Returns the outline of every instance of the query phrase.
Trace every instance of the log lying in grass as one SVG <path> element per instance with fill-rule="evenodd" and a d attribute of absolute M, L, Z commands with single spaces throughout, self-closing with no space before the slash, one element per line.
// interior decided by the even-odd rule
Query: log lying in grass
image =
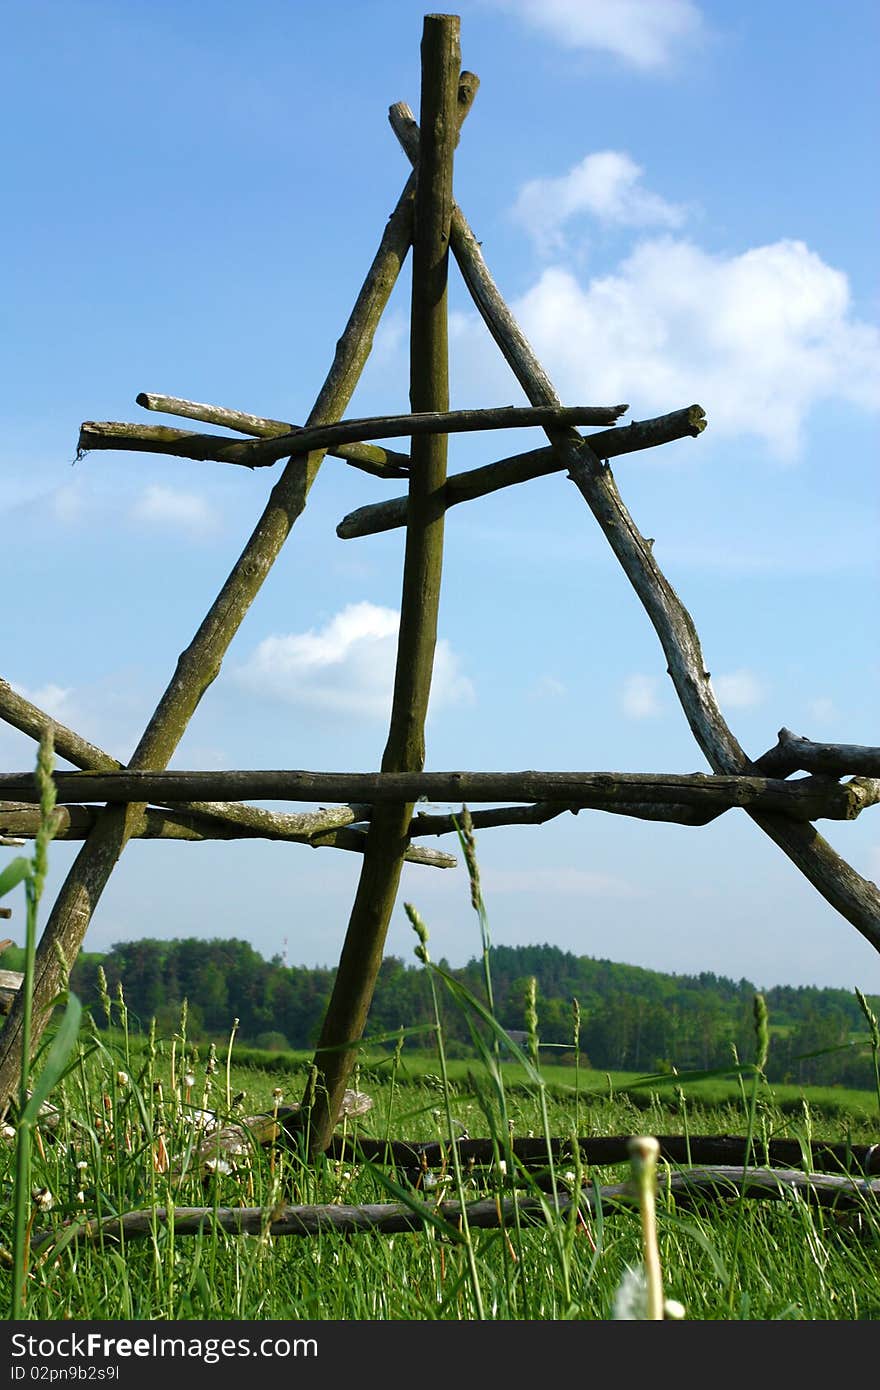
<path fill-rule="evenodd" d="M 462 1206 L 455 1200 L 434 1204 L 414 1197 L 411 1202 L 395 1204 L 290 1206 L 280 1205 L 272 1209 L 215 1207 L 149 1208 L 99 1220 L 76 1221 L 58 1231 L 35 1234 L 31 1246 L 35 1253 L 52 1244 L 82 1239 L 94 1241 L 153 1238 L 157 1227 L 173 1225 L 175 1236 L 197 1235 L 215 1230 L 233 1235 L 308 1236 L 335 1233 L 340 1235 L 409 1233 L 438 1228 L 452 1241 L 464 1240 L 461 1229 Z M 858 1213 L 880 1198 L 880 1181 L 812 1174 L 783 1169 L 749 1169 L 725 1166 L 677 1172 L 662 1180 L 661 1191 L 682 1208 L 747 1198 L 786 1200 L 795 1192 L 801 1199 L 843 1213 Z M 547 1201 L 532 1197 L 495 1197 L 466 1205 L 468 1227 L 494 1229 L 519 1223 L 541 1226 L 553 1221 Z M 558 1213 L 563 1217 L 575 1203 L 585 1217 L 601 1208 L 603 1215 L 632 1210 L 636 1200 L 628 1181 L 558 1198 Z"/>
<path fill-rule="evenodd" d="M 839 1174 L 856 1172 L 860 1176 L 880 1175 L 880 1145 L 859 1145 L 814 1141 L 806 1147 L 795 1139 L 774 1139 L 754 1145 L 754 1153 L 761 1162 L 793 1168 L 802 1163 L 807 1154 L 811 1171 Z M 328 1156 L 350 1163 L 365 1162 L 396 1166 L 412 1171 L 450 1167 L 451 1143 L 380 1139 L 364 1135 L 336 1136 L 328 1150 Z M 691 1163 L 733 1165 L 745 1163 L 750 1145 L 746 1136 L 697 1136 L 657 1135 L 661 1160 L 680 1165 Z M 631 1136 L 582 1136 L 576 1141 L 582 1164 L 601 1166 L 629 1162 Z M 549 1161 L 547 1140 L 540 1138 L 517 1137 L 512 1140 L 513 1155 L 525 1169 L 547 1168 Z M 490 1165 L 496 1161 L 497 1147 L 491 1139 L 459 1139 L 454 1144 L 461 1164 Z M 551 1139 L 549 1151 L 555 1164 L 564 1167 L 572 1162 L 573 1139 Z"/>

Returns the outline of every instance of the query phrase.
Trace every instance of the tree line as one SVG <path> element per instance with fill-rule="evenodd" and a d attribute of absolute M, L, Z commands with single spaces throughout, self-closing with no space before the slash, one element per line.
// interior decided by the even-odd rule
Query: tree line
<path fill-rule="evenodd" d="M 506 1030 L 524 1030 L 531 979 L 536 982 L 538 1037 L 547 1061 L 574 1061 L 576 1041 L 582 1064 L 598 1069 L 646 1072 L 718 1068 L 755 1057 L 754 984 L 709 974 L 675 975 L 571 953 L 546 944 L 529 946 L 492 946 L 488 958 L 495 1016 Z M 145 939 L 115 944 L 107 954 L 81 953 L 71 973 L 71 985 L 100 1027 L 107 1019 L 101 972 L 111 999 L 123 998 L 131 1021 L 146 1030 L 154 1018 L 160 1037 L 176 1030 L 186 1000 L 188 1034 L 192 1039 L 225 1037 L 237 1019 L 239 1040 L 272 1049 L 314 1047 L 335 976 L 335 968 L 286 966 L 278 956 L 267 960 L 241 939 Z M 772 1035 L 767 1072 L 770 1081 L 873 1087 L 869 1026 L 854 991 L 806 986 L 777 986 L 764 991 Z M 401 1030 L 414 1030 L 405 1045 L 423 1047 L 430 1044 L 420 1026 L 434 1021 L 427 970 L 390 955 L 383 961 L 368 1021 L 367 1038 L 392 1047 Z M 467 1013 L 449 997 L 442 1016 L 444 1038 L 450 1055 L 466 1055 L 471 1045 Z M 441 959 L 439 966 L 485 1003 L 485 966 L 482 957 L 455 969 Z M 23 952 L 10 948 L 4 955 L 4 967 L 21 969 Z M 874 1013 L 880 1012 L 880 997 L 867 1000 Z"/>

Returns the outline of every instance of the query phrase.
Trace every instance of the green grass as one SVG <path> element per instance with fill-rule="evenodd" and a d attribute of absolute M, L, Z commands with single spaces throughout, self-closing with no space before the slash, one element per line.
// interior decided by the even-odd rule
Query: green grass
<path fill-rule="evenodd" d="M 388 1319 L 608 1319 L 623 1272 L 640 1261 L 640 1228 L 635 1212 L 617 1210 L 573 1224 L 551 1210 L 542 1225 L 496 1231 L 425 1228 L 415 1234 L 258 1238 L 209 1231 L 187 1238 L 158 1222 L 147 1240 L 79 1242 L 30 1262 L 26 1287 L 26 1317 L 123 1320 Z M 110 1039 L 83 1034 L 69 1072 L 51 1097 L 63 1117 L 53 1138 L 44 1135 L 33 1152 L 31 1183 L 52 1195 L 52 1211 L 35 1210 L 34 1229 L 60 1229 L 72 1218 L 171 1205 L 266 1206 L 279 1202 L 360 1204 L 396 1200 L 381 1172 L 322 1161 L 307 1167 L 293 1150 L 254 1150 L 237 1168 L 205 1185 L 197 1174 L 175 1180 L 154 1167 L 159 1131 L 171 1156 L 184 1152 L 191 1135 L 181 1117 L 170 1069 L 173 1058 L 180 1101 L 189 1084 L 190 1103 L 210 1102 L 223 1108 L 227 1083 L 223 1053 L 214 1072 L 185 1040 Z M 880 1221 L 875 1210 L 842 1221 L 799 1200 L 711 1206 L 699 1212 L 678 1210 L 664 1200 L 661 1174 L 658 1221 L 665 1290 L 695 1319 L 875 1319 L 880 1313 Z M 436 1059 L 422 1072 L 413 1059 L 379 1066 L 365 1054 L 357 1081 L 374 1099 L 373 1111 L 355 1122 L 364 1133 L 412 1138 L 442 1137 L 464 1125 L 472 1136 L 498 1133 L 501 1094 L 478 1066 L 441 1084 Z M 651 1092 L 647 1110 L 606 1083 L 581 1111 L 582 1129 L 594 1134 L 682 1132 L 682 1099 Z M 801 1101 L 801 1123 L 794 1126 L 762 1084 L 757 1125 L 776 1134 L 797 1134 L 808 1118 L 814 1137 L 870 1142 L 877 1128 L 854 1111 L 844 1126 Z M 234 1051 L 229 1086 L 247 1093 L 244 1110 L 271 1109 L 279 1084 L 286 1100 L 298 1098 L 306 1077 L 303 1062 L 283 1075 L 237 1064 Z M 505 1115 L 515 1136 L 542 1132 L 542 1098 L 527 1072 L 503 1069 Z M 742 1098 L 708 1105 L 684 1093 L 690 1133 L 744 1132 Z M 463 1195 L 472 1201 L 494 1188 L 530 1194 L 530 1178 L 509 1172 L 466 1176 Z M 574 1132 L 574 1097 L 548 1081 L 547 1117 L 554 1136 Z M 0 1180 L 7 1195 L 14 1181 L 10 1147 L 0 1152 Z M 625 1164 L 588 1174 L 600 1185 L 627 1176 Z M 2 1219 L 4 1246 L 10 1240 L 9 1215 Z"/>

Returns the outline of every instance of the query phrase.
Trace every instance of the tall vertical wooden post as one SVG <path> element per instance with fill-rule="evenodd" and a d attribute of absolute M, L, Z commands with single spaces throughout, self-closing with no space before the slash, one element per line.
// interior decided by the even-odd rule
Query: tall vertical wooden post
<path fill-rule="evenodd" d="M 459 127 L 458 98 L 460 66 L 459 17 L 429 14 L 424 20 L 421 48 L 421 146 L 414 218 L 410 396 L 412 412 L 448 410 L 447 285 L 454 153 Z M 316 1051 L 317 1087 L 308 1094 L 310 1151 L 321 1152 L 330 1140 L 366 1021 L 382 959 L 389 921 L 395 903 L 413 804 L 375 805 L 362 868 L 333 991 Z M 442 564 L 447 443 L 446 435 L 412 436 L 407 530 L 397 660 L 389 734 L 381 766 L 383 771 L 421 771 L 425 761 L 424 729 L 430 691 L 436 639 Z"/>

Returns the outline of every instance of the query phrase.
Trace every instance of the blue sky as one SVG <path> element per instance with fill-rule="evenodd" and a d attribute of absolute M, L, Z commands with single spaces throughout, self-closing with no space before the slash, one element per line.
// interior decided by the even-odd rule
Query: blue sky
<path fill-rule="evenodd" d="M 721 707 L 746 750 L 758 757 L 783 725 L 817 740 L 878 744 L 877 420 L 880 397 L 875 78 L 880 20 L 874 4 L 693 0 L 468 0 L 460 5 L 463 64 L 482 80 L 456 156 L 455 189 L 492 272 L 566 404 L 631 403 L 628 421 L 701 403 L 710 422 L 703 436 L 618 460 L 613 469 L 625 503 L 696 622 Z M 386 117 L 400 99 L 418 111 L 423 6 L 399 0 L 327 3 L 29 3 L 5 16 L 2 384 L 3 678 L 124 761 L 258 518 L 277 472 L 103 451 L 72 463 L 83 419 L 158 421 L 134 404 L 138 391 L 161 392 L 299 422 L 307 416 L 408 169 Z M 439 653 L 427 738 L 427 768 L 706 771 L 677 703 L 654 632 L 580 496 L 562 473 L 454 509 L 448 517 Z M 585 812 L 541 827 L 485 830 L 477 841 L 492 936 L 498 943 L 539 943 L 678 973 L 709 971 L 754 981 L 880 989 L 878 956 L 740 811 L 698 831 Z M 346 512 L 401 490 L 327 458 L 298 524 L 240 629 L 172 764 L 181 768 L 375 769 L 385 744 L 403 532 L 341 542 L 334 529 Z M 180 845 L 130 844 L 93 916 L 86 948 L 143 936 L 236 935 L 295 964 L 336 963 L 357 878 L 357 855 L 278 844 Z M 480 948 L 463 873 L 407 866 L 387 948 L 411 960 L 413 940 L 401 903 L 413 900 L 429 924 L 434 954 L 460 964 Z M 452 404 L 457 407 L 525 403 L 452 271 Z M 404 272 L 348 415 L 407 411 L 408 273 Z M 877 812 L 850 824 L 823 822 L 822 831 L 862 874 L 880 880 Z M 544 443 L 538 431 L 451 438 L 451 472 Z M 31 768 L 33 744 L 0 726 L 0 767 Z M 75 846 L 53 847 L 50 894 L 71 864 Z"/>

